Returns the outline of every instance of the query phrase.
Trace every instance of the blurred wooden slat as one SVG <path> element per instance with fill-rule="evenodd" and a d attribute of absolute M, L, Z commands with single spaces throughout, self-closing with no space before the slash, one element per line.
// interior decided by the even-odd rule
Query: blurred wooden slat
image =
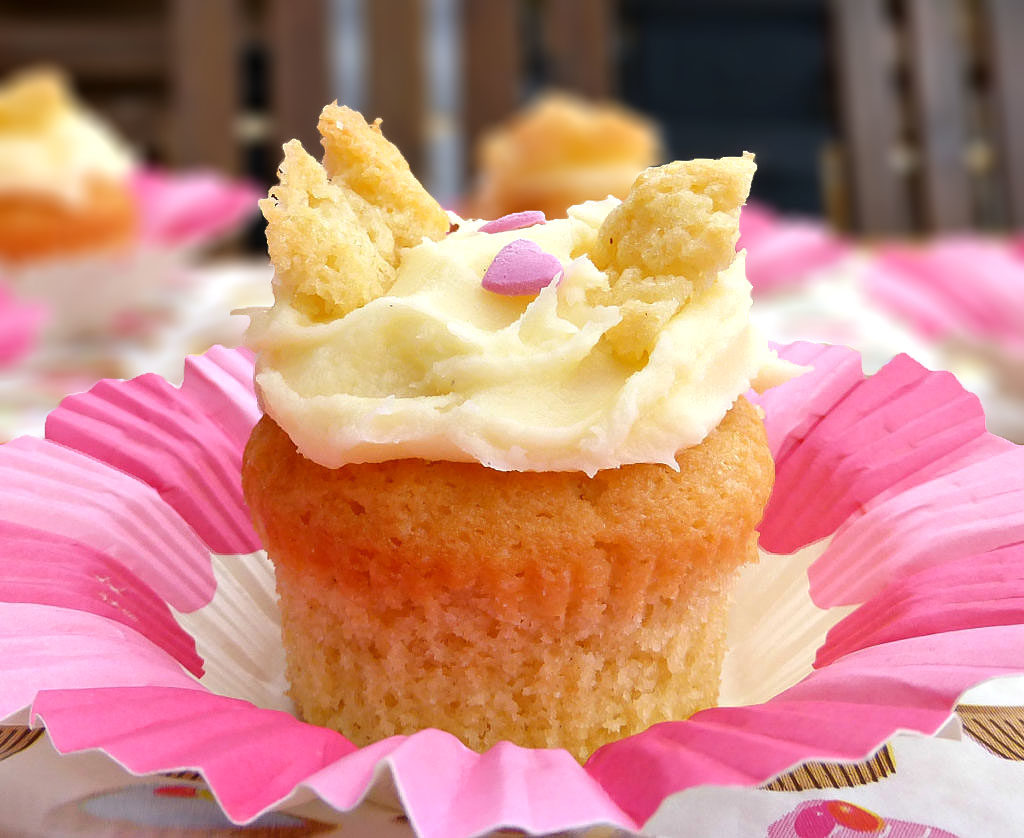
<path fill-rule="evenodd" d="M 403 152 L 414 173 L 423 178 L 424 147 L 427 94 L 423 50 L 423 4 L 418 0 L 373 0 L 367 4 L 370 49 L 369 54 L 370 67 L 368 75 L 369 93 L 366 113 L 367 119 L 382 118 L 384 134 Z"/>
<path fill-rule="evenodd" d="M 1024 3 L 1019 0 L 982 0 L 981 9 L 989 53 L 988 58 L 991 70 L 992 97 L 996 122 L 995 127 L 998 161 L 1002 180 L 1005 185 L 1009 224 L 1016 228 L 1024 228 Z"/>
<path fill-rule="evenodd" d="M 825 216 L 837 230 L 848 230 L 852 228 L 849 171 L 844 148 L 840 142 L 833 140 L 826 143 L 819 158 L 819 167 Z"/>
<path fill-rule="evenodd" d="M 548 83 L 554 86 L 572 90 L 594 99 L 609 98 L 614 94 L 612 51 L 615 28 L 614 9 L 611 0 L 547 0 L 541 8 L 543 19 L 542 23 L 549 76 Z"/>
<path fill-rule="evenodd" d="M 270 53 L 272 143 L 275 156 L 281 144 L 292 138 L 299 138 L 307 150 L 316 157 L 320 156 L 319 134 L 316 127 L 320 109 L 331 100 L 329 77 L 329 29 L 328 0 L 270 0 L 266 18 L 267 28 L 266 40 Z"/>
<path fill-rule="evenodd" d="M 908 232 L 911 228 L 911 210 L 906 180 L 892 165 L 899 141 L 898 130 L 899 105 L 894 84 L 892 62 L 886 46 L 890 33 L 885 14 L 885 0 L 829 0 L 837 58 L 836 74 L 838 85 L 841 127 L 847 142 L 846 155 L 850 165 L 854 223 L 861 232 L 871 234 Z"/>
<path fill-rule="evenodd" d="M 507 117 L 521 103 L 522 89 L 523 56 L 520 47 L 522 3 L 518 0 L 463 0 L 461 26 L 464 89 L 463 93 L 462 116 L 466 149 L 474 149 L 482 131 Z M 473 161 L 466 159 L 467 168 Z"/>
<path fill-rule="evenodd" d="M 0 17 L 0 62 L 5 72 L 26 65 L 44 61 L 58 64 L 74 77 L 86 77 L 108 81 L 128 80 L 132 81 L 161 79 L 167 71 L 168 48 L 166 27 L 161 19 L 97 20 L 25 19 L 2 13 Z"/>
<path fill-rule="evenodd" d="M 171 25 L 173 50 L 172 95 L 175 164 L 186 166 L 209 166 L 228 173 L 237 173 L 240 165 L 240 150 L 235 131 L 240 99 L 240 63 L 238 51 L 239 11 L 237 0 L 174 0 Z"/>
<path fill-rule="evenodd" d="M 910 57 L 909 74 L 913 118 L 915 123 L 920 163 L 918 170 L 924 228 L 930 232 L 969 228 L 972 221 L 972 201 L 966 161 L 966 90 L 964 49 L 956 28 L 959 0 L 907 0 L 907 37 Z"/>

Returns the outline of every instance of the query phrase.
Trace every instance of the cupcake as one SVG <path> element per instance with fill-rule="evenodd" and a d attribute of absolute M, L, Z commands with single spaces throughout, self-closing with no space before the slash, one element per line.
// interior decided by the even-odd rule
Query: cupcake
<path fill-rule="evenodd" d="M 741 565 L 756 559 L 756 528 L 772 485 L 773 466 L 759 415 L 741 394 L 791 375 L 749 324 L 750 288 L 736 244 L 738 217 L 755 168 L 751 157 L 673 163 L 641 174 L 625 197 L 575 205 L 562 220 L 530 211 L 488 222 L 450 216 L 421 188 L 398 151 L 354 111 L 331 104 L 319 119 L 325 154 L 321 165 L 294 141 L 286 145 L 279 183 L 262 204 L 275 276 L 273 307 L 253 312 L 248 341 L 257 354 L 256 385 L 264 412 L 243 455 L 243 485 L 253 520 L 276 570 L 291 696 L 304 720 L 336 729 L 359 745 L 432 726 L 451 732 L 477 750 L 507 739 L 526 747 L 563 747 L 582 760 L 603 743 L 716 703 L 731 580 Z"/>
<path fill-rule="evenodd" d="M 538 210 L 550 217 L 564 217 L 569 207 L 589 200 L 615 196 L 623 199 L 637 174 L 661 160 L 660 136 L 653 123 L 626 108 L 612 103 L 591 103 L 565 93 L 547 93 L 507 121 L 486 133 L 479 143 L 477 181 L 465 207 L 468 213 L 491 218 L 520 211 Z"/>
<path fill-rule="evenodd" d="M 63 75 L 52 69 L 34 69 L 12 76 L 0 89 L 0 261 L 15 264 L 115 248 L 130 241 L 137 227 L 137 207 L 128 177 L 133 167 L 132 156 L 109 129 L 75 100 Z"/>

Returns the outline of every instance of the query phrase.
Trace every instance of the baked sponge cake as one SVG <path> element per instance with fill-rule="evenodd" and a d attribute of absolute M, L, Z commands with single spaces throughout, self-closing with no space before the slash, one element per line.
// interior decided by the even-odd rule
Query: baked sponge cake
<path fill-rule="evenodd" d="M 54 69 L 36 68 L 13 75 L 0 88 L 0 262 L 23 263 L 90 251 L 101 251 L 119 247 L 131 239 L 137 227 L 138 211 L 128 176 L 134 165 L 133 157 L 110 130 L 76 101 L 64 76 Z"/>
<path fill-rule="evenodd" d="M 305 720 L 337 729 L 359 745 L 430 726 L 450 731 L 478 750 L 505 739 L 531 747 L 565 747 L 582 760 L 603 743 L 714 704 L 718 693 L 730 583 L 738 566 L 755 558 L 755 532 L 774 474 L 758 415 L 742 400 L 702 444 L 679 452 L 677 472 L 663 465 L 635 464 L 596 472 L 499 472 L 478 464 L 407 459 L 326 469 L 299 455 L 287 435 L 268 417 L 258 424 L 247 451 L 247 495 L 276 568 L 292 696 Z"/>
<path fill-rule="evenodd" d="M 257 353 L 256 385 L 265 411 L 244 452 L 243 485 L 256 527 L 276 570 L 291 694 L 304 720 L 334 728 L 359 744 L 432 726 L 449 731 L 477 750 L 506 739 L 525 746 L 566 748 L 582 761 L 600 745 L 665 720 L 682 718 L 716 701 L 730 585 L 737 567 L 756 558 L 756 528 L 773 482 L 773 466 L 759 414 L 741 394 L 791 375 L 749 324 L 750 287 L 735 249 L 738 215 L 755 168 L 750 157 L 673 164 L 643 173 L 627 197 L 580 205 L 556 222 L 531 212 L 487 222 L 449 216 L 422 189 L 395 148 L 355 111 L 327 106 L 319 123 L 326 153 L 321 165 L 295 142 L 287 144 L 279 182 L 263 205 L 276 275 L 274 307 L 253 312 L 248 341 Z"/>
<path fill-rule="evenodd" d="M 520 111 L 484 133 L 476 147 L 477 169 L 474 186 L 467 200 L 467 213 L 488 218 L 521 211 L 540 210 L 550 218 L 565 217 L 568 207 L 611 195 L 623 199 L 638 173 L 662 160 L 660 132 L 652 121 L 616 103 L 589 101 L 563 91 L 548 91 Z"/>

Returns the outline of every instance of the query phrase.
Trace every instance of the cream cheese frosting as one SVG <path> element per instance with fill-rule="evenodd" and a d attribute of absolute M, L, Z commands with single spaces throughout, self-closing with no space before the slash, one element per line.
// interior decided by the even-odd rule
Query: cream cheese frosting
<path fill-rule="evenodd" d="M 135 166 L 135 160 L 128 148 L 109 128 L 74 99 L 63 77 L 55 71 L 37 70 L 14 77 L 0 93 L 0 194 L 46 195 L 68 203 L 78 203 L 86 198 L 90 181 L 96 178 L 123 180 Z"/>
<path fill-rule="evenodd" d="M 603 220 L 620 201 L 610 198 L 573 207 L 566 218 L 501 233 L 481 233 L 482 222 L 451 217 L 458 229 L 438 241 L 426 240 L 402 252 L 395 281 L 386 293 L 335 319 L 316 323 L 281 295 L 273 308 L 252 311 L 248 343 L 258 354 L 256 382 L 262 406 L 289 435 L 302 455 L 326 467 L 407 458 L 477 462 L 498 470 L 594 472 L 630 463 L 661 463 L 676 468 L 675 452 L 701 442 L 745 391 L 775 384 L 795 374 L 793 366 L 780 361 L 750 322 L 751 287 L 745 276 L 743 252 L 670 319 L 642 360 L 625 360 L 601 338 L 623 317 L 618 306 L 588 304 L 593 288 L 607 287 L 609 279 L 588 256 Z M 505 296 L 484 289 L 480 281 L 500 249 L 517 239 L 530 240 L 561 263 L 561 273 L 534 296 Z"/>

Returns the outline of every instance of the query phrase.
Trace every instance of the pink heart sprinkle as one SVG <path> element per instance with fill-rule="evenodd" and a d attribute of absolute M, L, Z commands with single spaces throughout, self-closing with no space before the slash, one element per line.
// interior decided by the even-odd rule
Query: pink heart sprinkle
<path fill-rule="evenodd" d="M 482 285 L 485 290 L 504 295 L 513 296 L 536 294 L 551 282 L 562 270 L 562 265 L 557 258 L 543 251 L 535 242 L 524 239 L 516 239 L 501 249 L 488 268 L 482 280 Z"/>
<path fill-rule="evenodd" d="M 546 217 L 542 211 L 522 211 L 503 216 L 497 219 L 490 221 L 479 228 L 482 233 L 497 233 L 520 229 L 540 224 L 546 223 Z"/>

